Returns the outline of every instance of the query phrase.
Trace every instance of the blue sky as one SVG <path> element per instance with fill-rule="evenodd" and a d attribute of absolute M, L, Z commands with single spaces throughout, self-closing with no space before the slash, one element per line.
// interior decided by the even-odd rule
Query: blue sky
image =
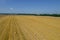
<path fill-rule="evenodd" d="M 0 0 L 0 13 L 57 13 L 55 12 L 60 13 L 60 0 Z"/>

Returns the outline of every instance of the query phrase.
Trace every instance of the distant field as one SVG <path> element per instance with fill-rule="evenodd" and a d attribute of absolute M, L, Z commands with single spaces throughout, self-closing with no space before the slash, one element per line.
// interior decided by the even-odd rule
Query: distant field
<path fill-rule="evenodd" d="M 28 16 L 24 15 L 26 16 L 22 15 L 10 15 L 6 16 L 8 15 L 3 16 L 5 15 L 0 15 L 0 40 L 60 40 L 60 17 L 56 17 L 42 16 L 29 16 L 27 15 Z"/>

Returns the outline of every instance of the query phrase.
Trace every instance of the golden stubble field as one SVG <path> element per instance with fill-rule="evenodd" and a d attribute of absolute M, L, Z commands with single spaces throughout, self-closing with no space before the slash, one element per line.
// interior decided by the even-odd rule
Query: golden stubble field
<path fill-rule="evenodd" d="M 28 16 L 20 15 L 22 16 L 18 15 L 20 16 L 16 15 L 9 15 L 5 16 L 1 16 L 0 19 L 0 40 L 60 40 L 60 17 L 53 17 L 43 16 L 45 17 L 41 16 Z"/>

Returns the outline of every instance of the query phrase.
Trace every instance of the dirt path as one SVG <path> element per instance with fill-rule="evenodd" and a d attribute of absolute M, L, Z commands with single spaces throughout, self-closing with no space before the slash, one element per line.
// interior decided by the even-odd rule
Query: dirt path
<path fill-rule="evenodd" d="M 0 20 L 0 40 L 60 40 L 60 18 L 50 17 L 46 17 L 32 16 L 16 16 L 18 15 L 14 16 L 13 15 L 11 16 L 7 16 L 1 19 Z"/>

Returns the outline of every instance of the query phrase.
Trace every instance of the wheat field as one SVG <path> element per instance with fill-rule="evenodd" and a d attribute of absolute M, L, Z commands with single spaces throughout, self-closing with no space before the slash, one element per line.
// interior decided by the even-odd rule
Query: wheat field
<path fill-rule="evenodd" d="M 7 15 L 5 16 L 0 16 L 0 40 L 60 40 L 60 17 L 56 17 L 42 16 L 31 16 L 17 15 Z"/>

